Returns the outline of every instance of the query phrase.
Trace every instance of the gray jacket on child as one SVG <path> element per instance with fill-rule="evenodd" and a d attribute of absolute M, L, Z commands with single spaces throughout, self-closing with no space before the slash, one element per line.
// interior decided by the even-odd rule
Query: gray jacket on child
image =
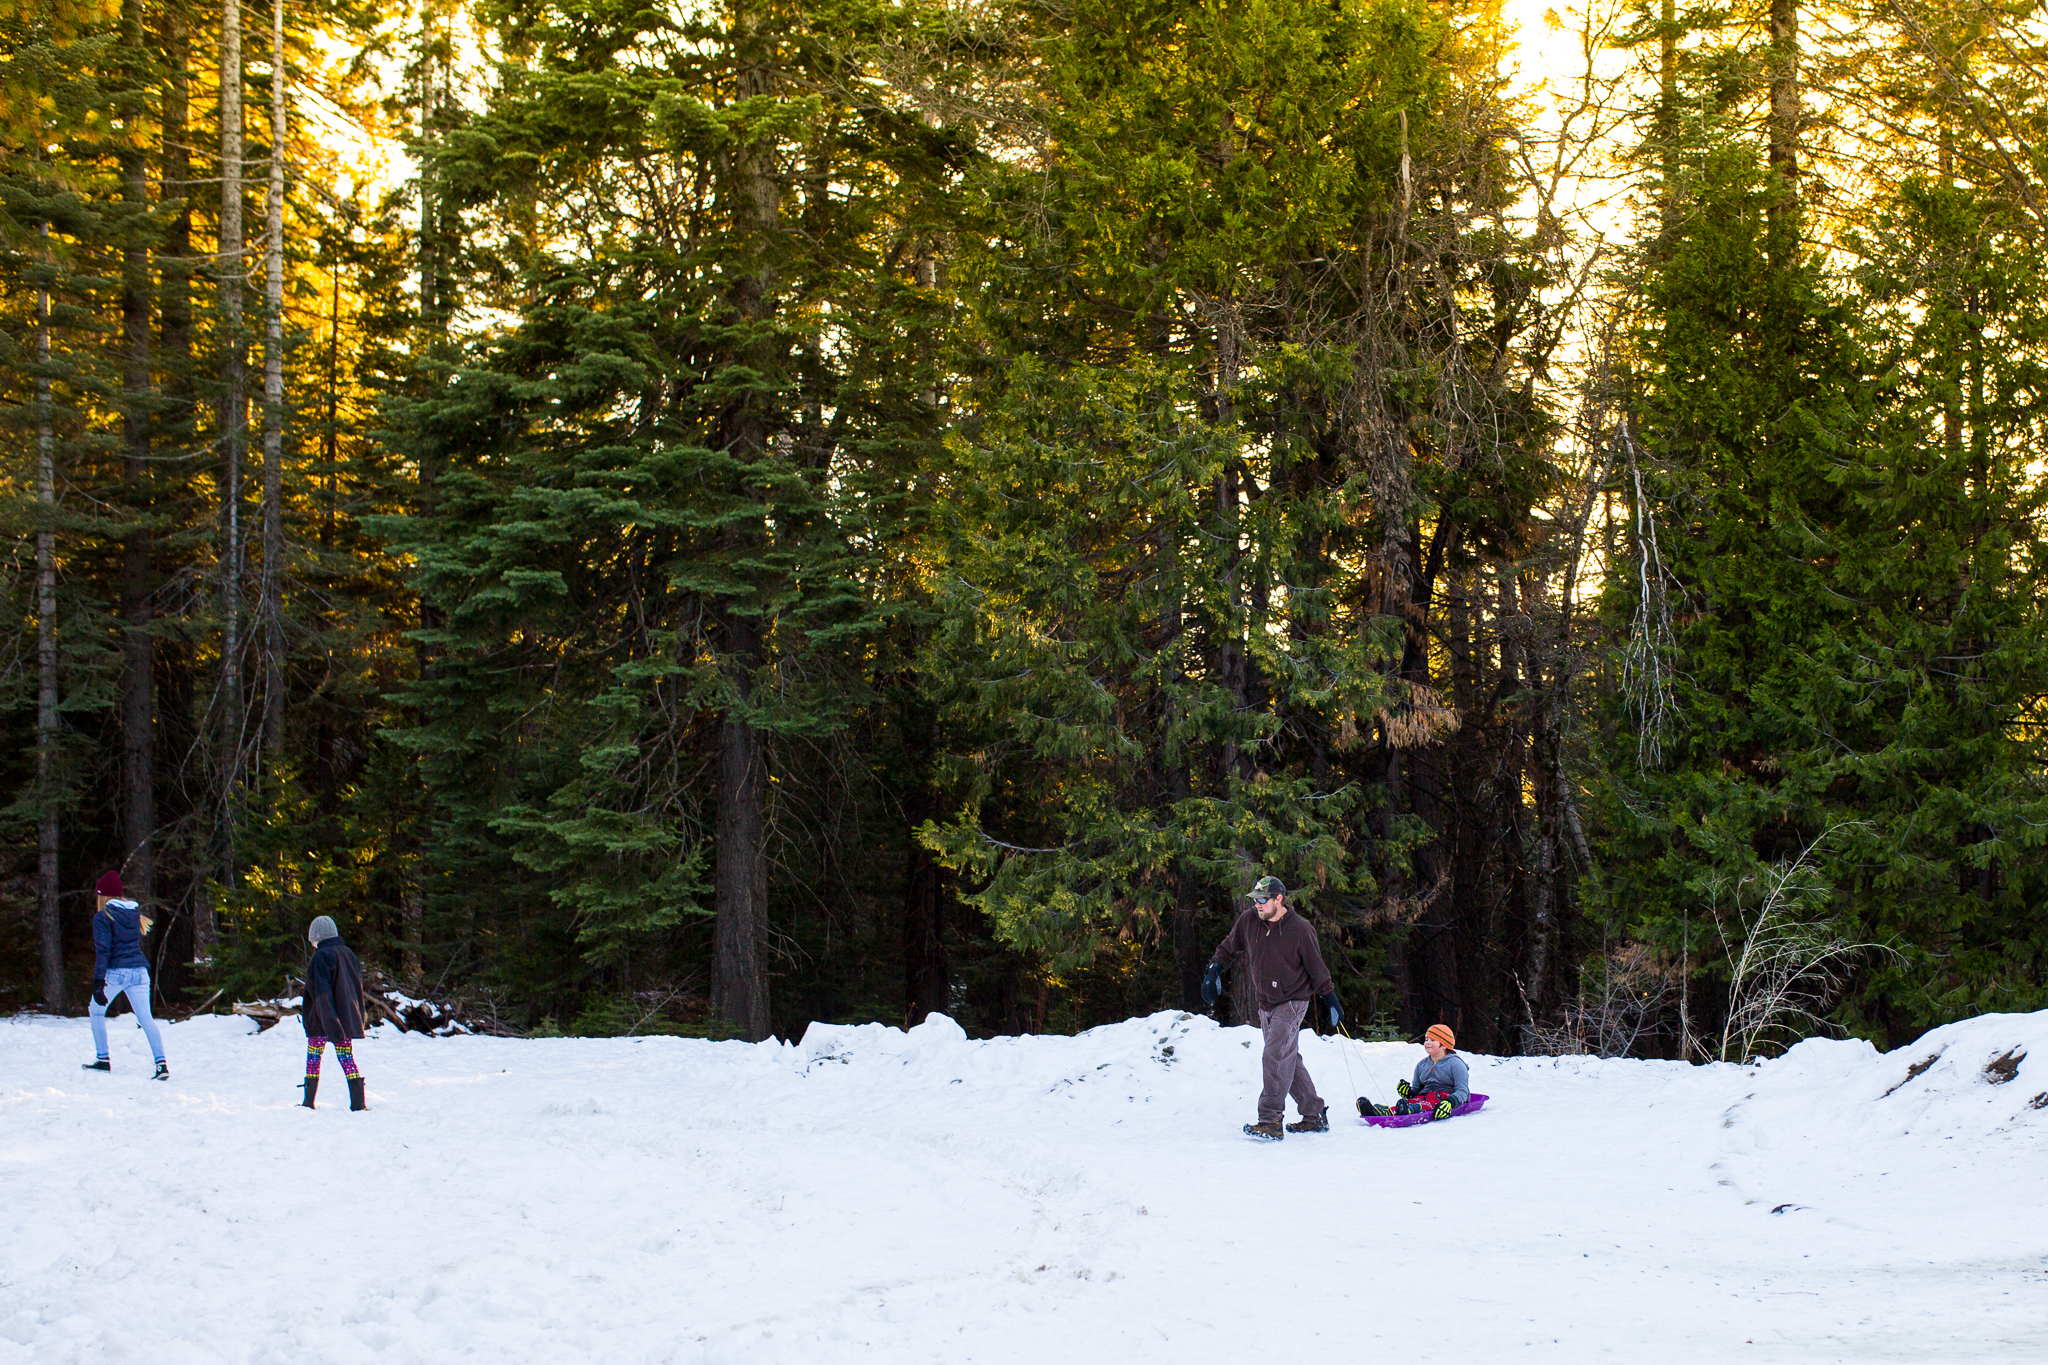
<path fill-rule="evenodd" d="M 1439 1061 L 1433 1062 L 1426 1056 L 1417 1064 L 1411 1084 L 1413 1093 L 1418 1094 L 1433 1091 L 1449 1091 L 1454 1106 L 1461 1106 L 1470 1100 L 1469 1070 L 1463 1058 L 1454 1052 L 1449 1052 Z"/>

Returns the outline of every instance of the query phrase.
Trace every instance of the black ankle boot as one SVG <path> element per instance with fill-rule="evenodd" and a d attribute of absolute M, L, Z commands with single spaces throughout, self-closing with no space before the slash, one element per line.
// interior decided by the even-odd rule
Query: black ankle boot
<path fill-rule="evenodd" d="M 315 1098 L 320 1078 L 314 1076 L 304 1078 L 303 1085 L 304 1095 L 301 1106 L 310 1109 L 316 1108 Z"/>
<path fill-rule="evenodd" d="M 365 1081 L 359 1077 L 347 1079 L 347 1084 L 350 1096 L 350 1107 L 352 1111 L 363 1111 L 367 1109 L 365 1089 Z"/>

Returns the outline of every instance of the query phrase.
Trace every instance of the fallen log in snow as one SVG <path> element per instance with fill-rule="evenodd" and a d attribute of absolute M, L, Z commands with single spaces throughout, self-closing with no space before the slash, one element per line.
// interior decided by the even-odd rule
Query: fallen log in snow
<path fill-rule="evenodd" d="M 403 1032 L 445 1036 L 478 1033 L 496 1036 L 518 1036 L 518 1032 L 498 1019 L 494 1010 L 465 1008 L 463 1002 L 441 1002 L 410 995 L 376 969 L 365 971 L 364 1008 L 366 1026 L 387 1022 Z M 303 1011 L 303 982 L 295 979 L 287 987 L 297 987 L 301 994 L 234 1003 L 230 1012 L 257 1020 L 260 1030 L 266 1031 L 282 1019 L 297 1016 Z"/>

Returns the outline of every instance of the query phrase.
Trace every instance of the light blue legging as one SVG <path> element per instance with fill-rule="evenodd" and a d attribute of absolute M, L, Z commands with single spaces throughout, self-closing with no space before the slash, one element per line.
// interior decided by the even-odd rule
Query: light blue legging
<path fill-rule="evenodd" d="M 105 991 L 109 1004 L 125 992 L 150 1045 L 155 1060 L 161 1064 L 165 1058 L 160 1032 L 151 1012 L 149 972 L 146 968 L 109 969 L 105 976 Z M 90 1023 L 98 1059 L 107 1059 L 109 1054 L 105 1020 L 108 1006 L 94 1002 L 89 1005 Z"/>

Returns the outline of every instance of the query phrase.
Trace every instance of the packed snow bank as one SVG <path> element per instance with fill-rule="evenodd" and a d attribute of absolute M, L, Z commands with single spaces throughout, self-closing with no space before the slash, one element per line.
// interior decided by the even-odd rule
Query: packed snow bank
<path fill-rule="evenodd" d="M 1934 1030 L 1910 1046 L 1883 1055 L 1863 1041 L 1808 1040 L 1764 1066 L 1747 1069 L 1754 1081 L 1723 1111 L 1723 1153 L 1715 1167 L 1728 1184 L 1780 1214 L 1821 1215 L 1860 1232 L 1875 1207 L 1906 1223 L 1923 1223 L 1922 1246 L 1957 1258 L 2010 1256 L 2033 1267 L 2034 1293 L 2048 1299 L 2048 1049 L 2048 1013 L 1986 1015 Z"/>
<path fill-rule="evenodd" d="M 970 1041 L 944 1018 L 913 1028 L 813 1026 L 798 1043 L 430 1038 L 385 1029 L 359 1046 L 373 1107 L 296 1107 L 300 1031 L 209 1017 L 165 1028 L 173 1081 L 151 1083 L 139 1034 L 116 1024 L 112 1076 L 79 1071 L 91 1048 L 83 1020 L 19 1019 L 0 1024 L 0 1362 L 227 1362 L 1203 1361 L 1302 1352 L 1443 1361 L 1481 1359 L 1842 1361 L 2048 1358 L 2048 1106 L 2048 1015 L 1977 1018 L 1885 1056 L 1861 1044 L 1808 1043 L 1761 1067 L 1470 1056 L 1484 1111 L 1439 1125 L 1383 1132 L 1350 1118 L 1353 1095 L 1387 1096 L 1421 1049 L 1306 1038 L 1303 1052 L 1336 1117 L 1334 1132 L 1262 1146 L 1241 1137 L 1259 1082 L 1256 1033 L 1164 1013 L 1079 1035 Z"/>

